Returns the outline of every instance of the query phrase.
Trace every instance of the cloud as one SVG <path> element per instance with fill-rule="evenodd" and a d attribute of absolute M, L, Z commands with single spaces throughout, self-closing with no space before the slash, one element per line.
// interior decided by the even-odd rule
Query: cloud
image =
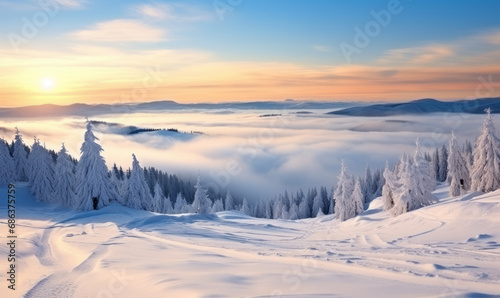
<path fill-rule="evenodd" d="M 430 63 L 454 56 L 454 51 L 453 46 L 436 44 L 437 45 L 432 45 L 417 47 L 399 49 L 389 50 L 380 60 L 380 62 L 385 63 L 394 63 L 417 64 L 425 64 Z"/>
<path fill-rule="evenodd" d="M 68 8 L 74 9 L 83 8 L 84 6 L 87 2 L 86 0 L 50 0 L 53 2 L 57 3 L 63 7 Z"/>
<path fill-rule="evenodd" d="M 133 10 L 141 16 L 150 19 L 154 19 L 171 21 L 182 22 L 193 22 L 210 20 L 212 16 L 197 6 L 180 3 L 157 3 L 144 4 L 134 7 Z"/>
<path fill-rule="evenodd" d="M 0 8 L 4 8 L 9 10 L 20 11 L 36 11 L 41 9 L 40 5 L 46 4 L 50 3 L 52 5 L 56 4 L 62 9 L 79 9 L 84 8 L 85 4 L 87 4 L 87 0 L 57 0 L 37 1 L 33 0 L 33 1 L 24 2 L 20 1 L 0 1 Z"/>
<path fill-rule="evenodd" d="M 327 46 L 318 45 L 314 45 L 313 48 L 318 51 L 323 52 L 330 52 L 331 50 L 331 48 Z"/>
<path fill-rule="evenodd" d="M 137 20 L 127 19 L 118 19 L 114 20 L 99 23 L 88 29 L 86 29 L 69 34 L 74 39 L 89 41 L 106 42 L 159 42 L 165 40 L 165 31 L 162 29 L 154 27 Z"/>

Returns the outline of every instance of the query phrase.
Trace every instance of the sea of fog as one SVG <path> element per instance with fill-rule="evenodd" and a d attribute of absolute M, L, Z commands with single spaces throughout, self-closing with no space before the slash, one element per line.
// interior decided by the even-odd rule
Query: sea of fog
<path fill-rule="evenodd" d="M 131 155 L 135 153 L 142 166 L 151 166 L 184 177 L 196 177 L 199 173 L 211 187 L 228 188 L 235 194 L 255 198 L 270 196 L 288 189 L 292 191 L 300 187 L 304 189 L 315 186 L 334 186 L 343 158 L 353 174 L 363 174 L 367 164 L 373 169 L 384 167 L 387 160 L 391 164 L 404 152 L 411 153 L 414 149 L 415 141 L 418 136 L 425 148 L 434 148 L 448 143 L 453 129 L 462 143 L 467 138 L 473 141 L 477 137 L 482 120 L 482 115 L 460 114 L 438 114 L 385 117 L 352 117 L 325 115 L 330 110 L 286 111 L 199 110 L 152 113 L 119 114 L 95 116 L 91 120 L 130 125 L 142 128 L 174 128 L 186 132 L 197 131 L 205 133 L 193 135 L 153 132 L 125 135 L 102 129 L 96 133 L 104 150 L 103 154 L 109 168 L 115 163 L 125 169 L 131 166 Z M 0 132 L 3 138 L 10 141 L 14 135 L 14 127 L 18 127 L 28 145 L 32 144 L 34 135 L 50 149 L 58 150 L 63 142 L 73 156 L 78 158 L 85 128 L 85 119 L 78 117 L 62 117 L 58 118 L 3 119 L 0 123 Z M 494 120 L 500 128 L 499 117 Z"/>

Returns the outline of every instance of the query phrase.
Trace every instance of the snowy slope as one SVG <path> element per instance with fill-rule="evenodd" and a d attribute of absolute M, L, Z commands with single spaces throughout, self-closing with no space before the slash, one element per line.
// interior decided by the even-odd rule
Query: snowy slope
<path fill-rule="evenodd" d="M 460 198 L 446 198 L 446 186 L 441 186 L 435 194 L 442 198 L 439 203 L 392 219 L 381 210 L 380 198 L 373 201 L 369 209 L 357 218 L 340 223 L 331 216 L 297 221 L 268 220 L 251 218 L 235 211 L 219 213 L 215 215 L 160 215 L 113 205 L 98 211 L 80 212 L 37 203 L 28 192 L 26 185 L 18 184 L 18 274 L 19 287 L 14 296 L 4 285 L 0 289 L 0 297 L 17 297 L 24 293 L 28 297 L 140 297 L 147 293 L 149 297 L 261 297 L 277 295 L 300 297 L 449 297 L 500 294 L 500 192 L 485 194 L 471 194 Z M 2 230 L 6 230 L 6 207 L 3 203 L 0 207 Z M 0 278 L 5 282 L 6 257 L 0 259 Z M 0 245 L 0 254 L 5 256 L 7 252 L 5 245 Z M 6 188 L 0 188 L 0 193 L 6 193 Z M 7 239 L 2 231 L 2 243 Z"/>

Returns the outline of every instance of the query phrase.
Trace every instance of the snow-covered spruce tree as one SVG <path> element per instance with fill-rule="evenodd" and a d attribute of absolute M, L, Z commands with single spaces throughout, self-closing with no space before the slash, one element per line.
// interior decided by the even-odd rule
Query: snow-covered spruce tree
<path fill-rule="evenodd" d="M 31 193 L 34 194 L 37 199 L 45 203 L 61 203 L 58 198 L 54 198 L 54 165 L 53 160 L 48 151 L 40 145 L 38 140 L 36 140 L 32 148 L 32 153 L 30 157 L 35 157 L 30 160 L 30 179 Z"/>
<path fill-rule="evenodd" d="M 387 211 L 393 208 L 395 204 L 395 196 L 396 196 L 399 189 L 401 187 L 398 182 L 398 178 L 394 175 L 394 173 L 389 170 L 389 168 L 388 164 L 387 164 L 383 174 L 385 178 L 386 182 L 384 186 L 382 192 L 382 196 L 383 208 L 386 212 Z"/>
<path fill-rule="evenodd" d="M 230 211 L 235 209 L 234 202 L 233 198 L 232 197 L 228 191 L 226 195 L 225 202 L 225 210 Z"/>
<path fill-rule="evenodd" d="M 364 196 L 362 190 L 361 184 L 361 180 L 357 179 L 354 189 L 354 190 L 349 201 L 349 216 L 350 214 L 352 218 L 360 214 L 364 211 Z"/>
<path fill-rule="evenodd" d="M 439 163 L 440 161 L 439 168 L 439 179 L 437 179 L 441 182 L 447 181 L 448 163 L 448 153 L 446 148 L 444 144 L 439 152 Z"/>
<path fill-rule="evenodd" d="M 179 194 L 178 192 L 176 199 L 176 201 L 174 205 L 174 213 L 178 214 L 183 213 L 190 213 L 188 206 L 188 205 L 185 199 L 180 192 Z"/>
<path fill-rule="evenodd" d="M 289 209 L 288 219 L 292 220 L 296 220 L 300 218 L 299 217 L 298 213 L 299 209 L 297 205 L 293 202 L 292 202 Z"/>
<path fill-rule="evenodd" d="M 212 213 L 215 213 L 224 211 L 224 208 L 222 198 L 221 198 L 217 200 L 216 200 L 213 205 L 212 208 Z"/>
<path fill-rule="evenodd" d="M 289 215 L 287 206 L 284 204 L 282 204 L 282 208 L 280 216 L 280 219 L 289 219 Z"/>
<path fill-rule="evenodd" d="M 207 194 L 207 190 L 203 185 L 201 182 L 201 178 L 199 176 L 195 188 L 196 190 L 193 203 L 192 204 L 195 213 L 203 214 L 207 214 L 211 212 L 212 203 Z"/>
<path fill-rule="evenodd" d="M 471 172 L 473 165 L 473 153 L 472 155 L 473 150 L 471 142 L 468 140 L 467 139 L 463 147 L 463 150 L 462 154 L 467 163 L 467 166 L 469 170 L 469 174 Z"/>
<path fill-rule="evenodd" d="M 104 159 L 101 155 L 102 147 L 95 141 L 99 140 L 93 135 L 91 122 L 87 120 L 86 130 L 83 143 L 81 147 L 81 157 L 76 167 L 77 186 L 76 189 L 78 204 L 78 209 L 87 211 L 93 209 L 93 199 L 97 198 L 97 208 L 99 209 L 109 205 L 110 201 L 117 200 L 119 196 L 111 184 L 108 174 L 108 170 Z"/>
<path fill-rule="evenodd" d="M 251 216 L 252 214 L 251 215 L 251 210 L 247 199 L 245 197 L 243 200 L 243 203 L 240 211 L 245 214 Z"/>
<path fill-rule="evenodd" d="M 126 195 L 128 190 L 128 186 L 129 180 L 128 175 L 125 174 L 122 182 L 121 183 L 120 189 L 118 189 L 119 198 L 120 197 L 121 197 L 120 201 L 122 201 L 123 206 L 124 204 L 124 199 Z"/>
<path fill-rule="evenodd" d="M 13 159 L 10 155 L 7 143 L 2 139 L 0 141 L 0 184 L 5 185 L 14 182 L 15 177 L 14 174 L 15 170 L 14 165 L 14 161 Z"/>
<path fill-rule="evenodd" d="M 462 186 L 466 192 L 470 189 L 471 182 L 470 181 L 470 175 L 468 167 L 467 162 L 463 156 L 461 151 L 458 145 L 456 135 L 452 131 L 452 137 L 450 141 L 449 149 L 448 164 L 448 178 L 450 182 L 450 196 L 457 196 L 461 194 L 461 190 Z"/>
<path fill-rule="evenodd" d="M 151 194 L 150 189 L 145 179 L 144 172 L 134 154 L 132 154 L 133 159 L 132 168 L 131 174 L 128 183 L 128 188 L 127 192 L 124 197 L 125 205 L 131 208 L 152 211 L 152 198 Z"/>
<path fill-rule="evenodd" d="M 491 192 L 500 188 L 500 141 L 497 137 L 490 109 L 487 109 L 483 124 L 481 128 L 481 133 L 476 141 L 476 145 L 473 151 L 473 168 L 471 174 L 472 185 L 471 190 L 476 191 Z"/>
<path fill-rule="evenodd" d="M 439 157 L 439 150 L 436 148 L 431 158 L 430 169 L 431 167 L 431 178 L 437 181 L 439 180 Z"/>
<path fill-rule="evenodd" d="M 373 182 L 373 178 L 369 166 L 367 166 L 366 169 L 365 173 L 364 186 L 365 186 L 364 189 L 365 203 L 367 203 L 371 201 L 372 200 L 373 192 L 373 187 L 374 189 Z"/>
<path fill-rule="evenodd" d="M 348 174 L 348 170 L 346 165 L 342 159 L 341 173 L 338 177 L 339 181 L 338 182 L 337 187 L 334 193 L 335 207 L 335 215 L 339 220 L 344 221 L 353 217 L 353 216 L 349 210 L 350 199 L 354 189 L 354 182 L 353 178 Z"/>
<path fill-rule="evenodd" d="M 410 210 L 414 210 L 427 205 L 431 204 L 435 198 L 432 193 L 436 188 L 436 181 L 431 178 L 430 166 L 423 153 L 420 147 L 419 139 L 417 139 L 413 165 L 413 171 L 415 172 L 414 179 L 415 190 L 409 187 L 412 198 L 410 205 Z"/>
<path fill-rule="evenodd" d="M 174 212 L 174 208 L 171 200 L 170 197 L 166 197 L 163 202 L 162 209 L 163 207 L 162 213 L 167 214 L 173 214 Z"/>
<path fill-rule="evenodd" d="M 298 217 L 301 219 L 307 218 L 311 217 L 309 205 L 308 201 L 304 198 L 305 199 L 301 200 L 298 206 Z"/>
<path fill-rule="evenodd" d="M 273 219 L 278 219 L 282 218 L 281 216 L 283 208 L 284 207 L 283 204 L 281 197 L 275 197 L 273 207 L 272 205 L 272 209 Z"/>
<path fill-rule="evenodd" d="M 16 126 L 16 132 L 14 146 L 13 157 L 15 164 L 15 168 L 16 180 L 25 182 L 28 181 L 28 170 L 27 153 L 24 147 L 22 136 L 19 132 L 18 128 Z"/>
<path fill-rule="evenodd" d="M 329 200 L 329 205 L 328 214 L 334 214 L 335 210 L 335 202 L 336 204 L 335 195 L 335 189 L 332 189 L 331 194 L 331 198 Z"/>
<path fill-rule="evenodd" d="M 154 196 L 152 200 L 152 202 L 151 211 L 161 213 L 168 213 L 164 210 L 166 209 L 164 205 L 166 199 L 164 195 L 163 196 L 163 191 L 159 183 L 157 181 L 154 188 Z"/>
<path fill-rule="evenodd" d="M 123 187 L 123 181 L 120 180 L 118 176 L 119 176 L 119 173 L 117 171 L 113 170 L 111 171 L 110 172 L 110 181 L 116 192 L 121 195 L 118 198 L 119 203 L 123 205 L 124 205 L 123 197 L 124 196 L 126 192 L 126 190 L 124 191 L 123 196 L 121 192 Z"/>
<path fill-rule="evenodd" d="M 62 147 L 58 154 L 55 169 L 54 197 L 64 206 L 75 208 L 77 208 L 77 202 L 75 198 L 76 177 L 74 171 L 74 165 L 69 156 L 65 147 L 64 142 Z"/>
<path fill-rule="evenodd" d="M 273 217 L 272 209 L 271 200 L 266 200 L 265 203 L 265 218 L 270 219 L 274 218 Z"/>
<path fill-rule="evenodd" d="M 324 206 L 323 198 L 321 193 L 317 193 L 319 194 L 314 198 L 313 202 L 312 215 L 314 216 L 318 216 L 319 213 L 323 214 L 323 210 Z"/>

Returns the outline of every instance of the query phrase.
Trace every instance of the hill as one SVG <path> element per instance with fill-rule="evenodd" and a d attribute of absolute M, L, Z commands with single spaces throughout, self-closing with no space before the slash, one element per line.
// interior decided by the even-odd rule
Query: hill
<path fill-rule="evenodd" d="M 423 99 L 402 103 L 394 103 L 370 105 L 346 108 L 330 112 L 328 114 L 336 115 L 357 116 L 363 116 L 367 117 L 376 116 L 386 116 L 420 114 L 443 112 L 452 113 L 463 113 L 482 114 L 486 108 L 491 108 L 492 113 L 500 113 L 500 98 L 481 98 L 483 99 L 468 100 L 464 100 L 448 102 L 439 101 L 434 99 Z"/>
<path fill-rule="evenodd" d="M 236 211 L 221 212 L 214 215 L 183 214 L 179 215 L 165 215 L 130 209 L 114 204 L 97 211 L 81 212 L 36 202 L 26 184 L 19 183 L 17 187 L 18 247 L 18 293 L 29 297 L 96 296 L 117 295 L 121 297 L 136 297 L 147 291 L 153 298 L 165 295 L 188 297 L 268 296 L 277 295 L 308 297 L 329 297 L 337 295 L 344 297 L 492 297 L 500 292 L 500 191 L 487 194 L 474 193 L 458 198 L 446 198 L 447 186 L 441 186 L 435 193 L 440 199 L 439 203 L 396 217 L 391 217 L 381 210 L 380 198 L 375 200 L 363 214 L 353 219 L 340 223 L 330 215 L 312 219 L 292 221 L 251 218 Z M 0 206 L 0 220 L 6 224 L 6 203 Z M 1 287 L 0 292 L 1 297 L 8 297 L 7 287 Z M 0 252 L 3 256 L 7 255 L 7 245 L 1 245 Z M 6 270 L 1 270 L 0 277 L 6 279 Z M 6 187 L 0 187 L 0 192 L 7 193 Z"/>

